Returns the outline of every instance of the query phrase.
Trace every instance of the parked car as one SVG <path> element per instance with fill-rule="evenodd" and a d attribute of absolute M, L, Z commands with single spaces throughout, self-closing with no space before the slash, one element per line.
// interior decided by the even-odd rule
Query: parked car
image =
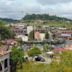
<path fill-rule="evenodd" d="M 45 59 L 43 57 L 39 56 L 38 55 L 35 59 L 35 61 L 38 61 L 45 62 Z"/>

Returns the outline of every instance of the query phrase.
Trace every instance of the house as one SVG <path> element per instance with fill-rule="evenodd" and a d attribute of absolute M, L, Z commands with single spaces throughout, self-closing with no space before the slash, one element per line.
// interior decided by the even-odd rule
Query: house
<path fill-rule="evenodd" d="M 1 42 L 3 46 L 1 48 L 0 46 L 0 51 L 2 49 L 3 50 L 7 50 L 5 51 L 10 50 L 11 50 L 14 45 L 17 45 L 17 41 L 14 39 L 7 39 L 9 40 L 5 39 L 7 40 L 2 40 Z"/>
<path fill-rule="evenodd" d="M 19 35 L 15 37 L 18 39 L 20 38 L 22 41 L 28 41 L 28 36 L 23 35 Z"/>
<path fill-rule="evenodd" d="M 7 51 L 0 50 L 0 72 L 10 72 L 10 63 L 9 65 L 10 61 L 9 56 L 9 52 Z"/>
<path fill-rule="evenodd" d="M 36 31 L 34 34 L 35 40 L 40 40 L 40 32 Z"/>
<path fill-rule="evenodd" d="M 43 41 L 45 38 L 45 33 L 41 33 L 39 32 L 37 30 L 34 34 L 35 39 L 38 40 Z"/>
<path fill-rule="evenodd" d="M 40 39 L 41 41 L 45 40 L 45 33 L 40 33 Z"/>

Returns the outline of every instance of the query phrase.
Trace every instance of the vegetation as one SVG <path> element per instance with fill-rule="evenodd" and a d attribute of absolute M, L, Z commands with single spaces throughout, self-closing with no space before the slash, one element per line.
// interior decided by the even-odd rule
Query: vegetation
<path fill-rule="evenodd" d="M 10 28 L 5 26 L 5 22 L 4 24 L 1 20 L 0 22 L 0 40 L 9 39 L 10 38 L 14 38 L 14 34 L 10 29 Z"/>
<path fill-rule="evenodd" d="M 27 20 L 49 20 L 62 21 L 71 21 L 71 20 L 63 17 L 59 17 L 55 16 L 56 15 L 51 16 L 48 14 L 30 14 L 32 15 L 27 15 L 22 19 Z"/>
<path fill-rule="evenodd" d="M 19 22 L 17 20 L 6 18 L 0 18 L 0 20 L 5 22 L 8 23 L 14 23 Z"/>
<path fill-rule="evenodd" d="M 72 51 L 66 51 L 61 54 L 59 55 L 56 55 L 60 57 L 59 62 L 55 59 L 56 60 L 52 60 L 54 61 L 50 64 L 43 64 L 32 62 L 28 63 L 24 63 L 23 65 L 23 69 L 21 70 L 18 69 L 17 72 L 22 72 L 20 71 L 25 72 L 72 72 L 72 58 L 71 60 L 72 56 Z"/>
<path fill-rule="evenodd" d="M 66 51 L 62 53 L 61 56 L 61 64 L 65 66 L 70 67 L 72 66 L 72 58 L 71 60 L 72 56 L 72 51 Z"/>
<path fill-rule="evenodd" d="M 47 14 L 34 14 L 30 15 L 27 15 L 20 21 L 26 23 L 30 25 L 36 26 L 40 26 L 44 25 L 58 27 L 63 27 L 72 28 L 72 20 L 66 18 L 54 16 L 51 16 Z"/>
<path fill-rule="evenodd" d="M 11 65 L 12 69 L 11 67 L 12 71 L 13 72 L 17 69 L 16 68 L 17 64 L 20 68 L 22 68 L 22 64 L 24 60 L 24 53 L 21 49 L 14 46 L 12 49 L 10 56 L 11 61 Z"/>
<path fill-rule="evenodd" d="M 30 32 L 28 38 L 29 36 L 29 40 L 34 40 L 34 31 L 32 31 Z"/>
<path fill-rule="evenodd" d="M 28 51 L 28 55 L 34 57 L 35 56 L 39 56 L 37 55 L 41 54 L 41 51 L 35 46 Z"/>
<path fill-rule="evenodd" d="M 44 52 L 47 52 L 52 50 L 52 49 L 51 45 L 45 44 L 43 48 Z"/>
<path fill-rule="evenodd" d="M 50 33 L 46 32 L 45 37 L 45 39 L 49 39 L 49 34 Z"/>

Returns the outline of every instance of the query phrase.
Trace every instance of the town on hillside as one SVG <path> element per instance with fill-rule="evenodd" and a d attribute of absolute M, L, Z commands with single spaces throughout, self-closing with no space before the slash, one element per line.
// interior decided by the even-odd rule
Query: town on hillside
<path fill-rule="evenodd" d="M 21 21 L 14 23 L 10 23 L 6 24 L 2 21 L 0 21 L 0 72 L 49 72 L 47 71 L 52 72 L 71 72 L 72 70 L 71 65 L 72 67 L 72 59 L 71 61 L 72 53 L 72 29 L 71 27 L 67 27 L 66 25 L 66 28 L 63 24 L 63 26 L 52 26 L 48 25 L 46 21 L 42 22 L 42 20 L 38 20 L 37 24 L 34 25 L 30 23 L 33 21 L 28 22 L 30 21 L 24 20 L 27 22 L 19 22 Z M 40 24 L 38 24 L 38 23 L 42 23 L 42 25 Z M 67 23 L 71 23 L 69 22 L 67 21 Z M 39 69 L 36 68 L 40 67 L 39 68 Z M 35 21 L 37 21 L 36 19 Z M 52 21 L 53 23 L 53 20 Z"/>

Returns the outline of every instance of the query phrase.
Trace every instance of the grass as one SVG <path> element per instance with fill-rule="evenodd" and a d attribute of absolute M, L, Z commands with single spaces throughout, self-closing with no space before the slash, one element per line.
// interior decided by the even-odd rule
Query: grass
<path fill-rule="evenodd" d="M 61 27 L 72 28 L 72 22 L 69 23 L 65 21 L 60 22 L 62 21 L 44 21 L 47 23 L 44 23 L 40 21 L 40 22 L 36 20 L 28 22 L 25 22 L 31 25 L 37 26 L 48 25 L 48 26 Z"/>
<path fill-rule="evenodd" d="M 25 63 L 23 64 L 23 68 L 21 69 L 17 69 L 17 72 L 72 72 L 72 67 L 67 67 L 69 66 L 65 65 L 64 66 L 60 64 L 60 65 L 56 63 L 52 64 L 45 64 L 35 63 L 29 62 L 31 63 Z"/>
<path fill-rule="evenodd" d="M 49 65 L 45 64 L 35 63 L 29 62 L 31 63 L 24 63 L 23 65 L 23 69 L 18 69 L 17 72 L 51 72 L 47 70 L 49 70 Z"/>

